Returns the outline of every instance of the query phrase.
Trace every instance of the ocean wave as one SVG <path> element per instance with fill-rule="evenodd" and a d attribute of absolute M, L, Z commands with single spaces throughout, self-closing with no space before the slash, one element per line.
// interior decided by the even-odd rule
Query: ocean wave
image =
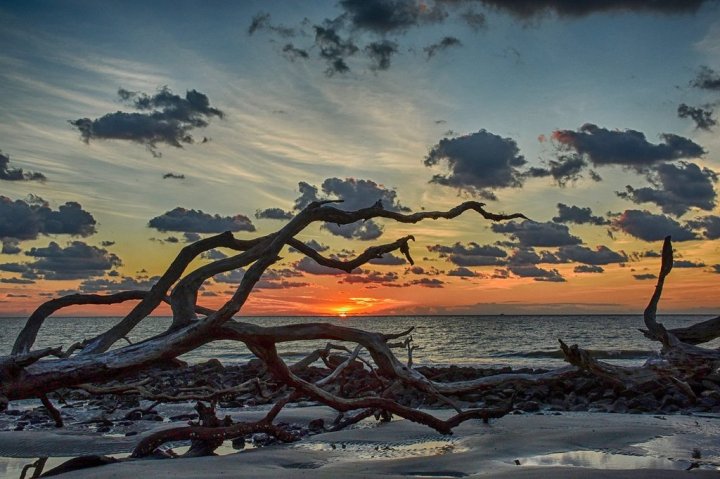
<path fill-rule="evenodd" d="M 600 359 L 645 359 L 655 355 L 656 352 L 652 350 L 595 350 L 589 349 L 588 351 L 593 358 Z M 530 358 L 545 358 L 564 359 L 563 351 L 559 350 L 541 350 L 525 352 L 510 352 L 493 354 L 492 357 L 500 357 L 507 358 L 511 357 Z"/>

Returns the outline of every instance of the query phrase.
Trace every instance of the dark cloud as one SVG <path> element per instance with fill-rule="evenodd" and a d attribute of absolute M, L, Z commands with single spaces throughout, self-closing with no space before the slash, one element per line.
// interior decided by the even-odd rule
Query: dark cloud
<path fill-rule="evenodd" d="M 522 185 L 523 176 L 517 168 L 525 164 L 526 160 L 519 154 L 519 150 L 514 140 L 489 133 L 485 129 L 472 134 L 454 138 L 444 138 L 432 148 L 424 161 L 425 166 L 431 167 L 445 162 L 449 169 L 449 175 L 434 175 L 430 182 L 459 188 L 489 199 L 496 199 L 490 188 L 518 187 Z"/>
<path fill-rule="evenodd" d="M 690 106 L 684 103 L 683 103 L 678 106 L 677 114 L 679 118 L 689 118 L 693 120 L 697 129 L 701 129 L 709 132 L 718 122 L 713 118 L 714 110 L 709 108 L 695 107 Z"/>
<path fill-rule="evenodd" d="M 460 14 L 460 18 L 472 29 L 475 31 L 478 31 L 486 26 L 486 16 L 483 14 L 472 10 L 468 10 Z"/>
<path fill-rule="evenodd" d="M 606 225 L 610 223 L 608 219 L 598 216 L 593 216 L 591 208 L 587 207 L 580 207 L 573 205 L 568 206 L 562 203 L 557 203 L 558 212 L 558 216 L 552 218 L 553 221 L 560 223 L 590 224 L 597 225 Z"/>
<path fill-rule="evenodd" d="M 626 186 L 626 192 L 617 192 L 618 196 L 628 199 L 636 203 L 650 202 L 660 206 L 664 213 L 680 216 L 693 207 L 705 210 L 712 210 L 716 203 L 716 195 L 714 184 L 718 178 L 717 173 L 707 168 L 700 168 L 697 164 L 686 162 L 680 162 L 679 164 L 667 163 L 659 164 L 648 173 L 648 178 L 656 187 L 650 187 L 634 188 L 630 185 Z"/>
<path fill-rule="evenodd" d="M 87 279 L 81 282 L 78 288 L 81 293 L 106 293 L 110 294 L 130 290 L 150 290 L 160 278 L 159 276 L 149 278 L 145 277 L 138 278 L 124 277 L 118 280 L 110 280 L 105 278 L 91 279 Z"/>
<path fill-rule="evenodd" d="M 603 273 L 604 269 L 600 266 L 594 265 L 579 265 L 575 267 L 574 267 L 573 271 L 577 273 Z"/>
<path fill-rule="evenodd" d="M 618 165 L 634 169 L 638 171 L 644 171 L 650 166 L 660 162 L 684 159 L 700 158 L 705 152 L 702 147 L 691 140 L 674 134 L 661 134 L 662 143 L 654 144 L 647 141 L 645 135 L 641 132 L 633 130 L 610 130 L 588 123 L 576 131 L 568 130 L 558 130 L 553 133 L 553 139 L 557 141 L 561 148 L 571 149 L 580 155 L 584 155 L 594 166 L 611 165 Z"/>
<path fill-rule="evenodd" d="M 462 42 L 458 38 L 451 36 L 445 36 L 439 41 L 435 43 L 431 44 L 427 46 L 423 49 L 428 59 L 432 58 L 432 57 L 441 52 L 453 47 L 457 47 L 462 46 Z"/>
<path fill-rule="evenodd" d="M 343 277 L 340 281 L 341 283 L 352 284 L 367 284 L 371 283 L 376 284 L 387 284 L 396 282 L 400 279 L 396 272 L 386 272 L 384 273 L 376 271 L 363 271 L 363 274 L 354 274 Z"/>
<path fill-rule="evenodd" d="M 537 281 L 561 282 L 565 282 L 565 280 L 559 272 L 555 269 L 550 270 L 541 268 L 534 265 L 511 265 L 507 268 L 515 275 L 521 277 L 530 277 Z"/>
<path fill-rule="evenodd" d="M 444 257 L 454 264 L 460 266 L 476 266 L 499 265 L 506 264 L 503 258 L 507 257 L 507 252 L 497 246 L 489 245 L 480 245 L 472 241 L 466 246 L 458 242 L 452 246 L 436 245 L 427 246 L 429 251 L 439 253 L 439 257 Z"/>
<path fill-rule="evenodd" d="M 665 236 L 670 235 L 674 241 L 684 241 L 697 239 L 697 234 L 692 231 L 687 225 L 682 225 L 668 216 L 654 214 L 644 210 L 626 210 L 622 213 L 613 219 L 611 223 L 612 228 L 617 231 L 623 231 L 632 236 L 645 241 L 656 241 L 664 239 Z"/>
<path fill-rule="evenodd" d="M 52 241 L 47 247 L 33 247 L 24 254 L 37 259 L 33 262 L 25 264 L 26 271 L 48 280 L 58 280 L 81 279 L 104 275 L 109 270 L 122 264 L 120 258 L 104 249 L 89 245 L 81 241 L 72 241 L 64 248 Z"/>
<path fill-rule="evenodd" d="M 581 239 L 570 234 L 568 226 L 551 222 L 547 222 L 541 223 L 528 220 L 524 220 L 521 222 L 512 221 L 504 223 L 492 223 L 491 228 L 494 232 L 508 234 L 523 246 L 528 247 L 537 246 L 544 247 L 563 246 L 583 243 Z"/>
<path fill-rule="evenodd" d="M 227 272 L 218 274 L 213 277 L 214 281 L 218 283 L 223 283 L 236 284 L 240 283 L 244 275 L 245 271 L 242 267 L 238 269 L 232 270 Z"/>
<path fill-rule="evenodd" d="M 411 281 L 406 284 L 409 285 L 418 285 L 423 287 L 432 288 L 443 288 L 445 283 L 445 282 L 436 278 L 422 278 L 416 279 Z"/>
<path fill-rule="evenodd" d="M 9 284 L 16 284 L 21 285 L 34 284 L 35 282 L 36 281 L 30 279 L 16 278 L 12 277 L 14 278 L 0 278 L 0 283 Z"/>
<path fill-rule="evenodd" d="M 518 248 L 513 251 L 507 261 L 508 264 L 518 265 L 537 264 L 545 263 L 550 264 L 559 264 L 567 261 L 548 251 L 544 250 L 538 253 L 532 248 Z"/>
<path fill-rule="evenodd" d="M 109 247 L 114 245 L 115 243 L 115 241 L 104 240 L 106 241 L 101 241 L 101 246 L 105 247 Z"/>
<path fill-rule="evenodd" d="M 180 207 L 176 208 L 150 220 L 148 226 L 163 232 L 169 231 L 184 232 L 207 233 L 218 233 L 226 231 L 255 231 L 255 227 L 249 218 L 243 215 L 227 216 L 214 215 L 205 213 L 201 210 L 190 210 Z"/>
<path fill-rule="evenodd" d="M 289 281 L 284 280 L 278 281 L 272 281 L 260 278 L 262 279 L 255 284 L 254 288 L 259 290 L 270 289 L 286 289 L 302 287 L 310 286 L 310 283 L 305 282 Z"/>
<path fill-rule="evenodd" d="M 563 260 L 573 262 L 577 262 L 589 265 L 605 265 L 613 263 L 620 263 L 628 261 L 628 256 L 623 252 L 615 252 L 605 246 L 601 245 L 594 249 L 579 245 L 561 246 L 558 251 L 557 256 Z"/>
<path fill-rule="evenodd" d="M 350 68 L 345 61 L 347 57 L 354 55 L 359 49 L 351 39 L 343 39 L 338 31 L 334 27 L 329 25 L 324 26 L 314 25 L 315 33 L 315 44 L 318 48 L 320 57 L 327 62 L 326 76 L 331 76 L 338 74 L 343 74 L 349 72 Z"/>
<path fill-rule="evenodd" d="M 448 276 L 461 277 L 475 277 L 479 276 L 477 273 L 467 268 L 463 267 L 458 267 L 458 268 L 448 271 Z"/>
<path fill-rule="evenodd" d="M 21 253 L 21 248 L 19 246 L 19 241 L 15 239 L 11 238 L 7 238 L 2 241 L 2 249 L 0 253 L 5 254 L 12 255 Z"/>
<path fill-rule="evenodd" d="M 654 274 L 650 273 L 643 273 L 641 274 L 634 274 L 633 277 L 637 280 L 650 280 L 655 279 L 658 277 Z"/>
<path fill-rule="evenodd" d="M 303 49 L 295 47 L 293 43 L 288 43 L 284 45 L 282 50 L 283 54 L 288 60 L 293 61 L 297 59 L 308 59 L 309 55 L 307 51 Z"/>
<path fill-rule="evenodd" d="M 292 219 L 293 215 L 292 212 L 286 211 L 276 207 L 272 208 L 268 208 L 263 210 L 257 210 L 254 216 L 258 219 L 266 219 L 285 220 Z"/>
<path fill-rule="evenodd" d="M 305 257 L 294 264 L 295 269 L 302 272 L 314 275 L 331 275 L 336 276 L 349 274 L 341 270 L 320 265 L 310 258 Z M 351 274 L 357 274 L 362 272 L 361 270 L 356 268 Z"/>
<path fill-rule="evenodd" d="M 406 259 L 402 257 L 393 255 L 392 253 L 388 253 L 379 258 L 374 258 L 369 261 L 370 264 L 379 265 L 388 265 L 390 266 L 403 265 L 407 263 Z"/>
<path fill-rule="evenodd" d="M 701 66 L 695 79 L 691 83 L 692 86 L 702 89 L 720 91 L 720 75 L 711 68 L 707 66 Z"/>
<path fill-rule="evenodd" d="M 193 243 L 198 241 L 203 238 L 200 234 L 191 232 L 184 232 L 183 234 L 183 238 L 185 243 Z"/>
<path fill-rule="evenodd" d="M 50 208 L 47 202 L 38 197 L 31 197 L 28 201 L 14 200 L 0 195 L 0 239 L 13 238 L 19 240 L 27 240 L 36 239 L 39 234 L 65 234 L 84 237 L 94 234 L 96 222 L 92 215 L 83 209 L 79 203 L 73 202 L 68 202 L 61 206 L 55 211 Z"/>
<path fill-rule="evenodd" d="M 329 249 L 329 246 L 323 244 L 313 239 L 310 240 L 305 242 L 306 246 L 310 247 L 316 251 L 321 252 L 325 251 Z M 299 251 L 291 247 L 288 249 L 292 252 L 297 252 Z"/>
<path fill-rule="evenodd" d="M 442 8 L 439 2 L 418 3 L 414 0 L 342 0 L 340 4 L 354 29 L 363 30 L 379 34 L 385 34 L 393 32 L 403 32 L 409 28 L 424 24 L 440 22 L 446 18 L 447 14 Z"/>
<path fill-rule="evenodd" d="M 180 148 L 185 144 L 191 144 L 195 142 L 191 134 L 192 130 L 206 127 L 212 117 L 224 118 L 222 110 L 210 106 L 209 98 L 204 94 L 195 90 L 188 90 L 184 98 L 174 94 L 169 88 L 164 87 L 152 96 L 122 89 L 118 91 L 120 98 L 141 112 L 114 112 L 95 119 L 83 118 L 69 122 L 80 131 L 82 140 L 88 143 L 92 140 L 104 140 L 111 139 L 132 141 L 146 146 L 153 155 L 158 156 L 157 145 L 163 143 Z"/>
<path fill-rule="evenodd" d="M 286 26 L 271 24 L 271 15 L 268 13 L 260 12 L 254 16 L 248 28 L 248 35 L 252 35 L 259 31 L 266 30 L 285 38 L 295 37 L 296 33 L 295 29 Z"/>
<path fill-rule="evenodd" d="M 372 60 L 371 69 L 376 70 L 386 70 L 390 67 L 391 57 L 398 51 L 398 47 L 397 43 L 387 40 L 381 40 L 383 41 L 372 42 L 365 47 L 365 51 L 368 56 Z"/>
<path fill-rule="evenodd" d="M 48 179 L 42 173 L 36 172 L 25 171 L 21 168 L 13 168 L 9 166 L 10 157 L 0 151 L 0 180 L 13 181 L 44 181 Z"/>
<path fill-rule="evenodd" d="M 706 264 L 701 262 L 695 262 L 688 260 L 674 260 L 673 263 L 673 267 L 678 268 L 701 268 L 706 267 Z"/>
<path fill-rule="evenodd" d="M 577 181 L 583 177 L 582 173 L 588 165 L 586 160 L 577 154 L 561 155 L 556 159 L 549 160 L 547 168 L 530 167 L 523 175 L 529 177 L 545 177 L 552 176 L 558 186 L 565 187 L 567 183 Z M 600 181 L 599 176 L 594 176 L 591 171 L 591 178 L 595 181 Z"/>
<path fill-rule="evenodd" d="M 691 220 L 686 223 L 692 228 L 698 230 L 704 230 L 703 235 L 708 239 L 716 239 L 720 238 L 720 216 L 712 215 L 709 215 Z"/>
<path fill-rule="evenodd" d="M 712 265 L 709 271 L 718 274 L 720 274 L 720 264 L 716 264 Z"/>
<path fill-rule="evenodd" d="M 324 196 L 321 198 L 317 187 L 304 182 L 299 183 L 300 196 L 295 200 L 295 209 L 303 209 L 312 202 L 328 198 L 338 198 L 344 201 L 336 205 L 337 208 L 345 210 L 355 210 L 371 206 L 379 201 L 385 210 L 399 212 L 407 212 L 411 210 L 398 202 L 397 192 L 371 180 L 348 178 L 343 180 L 338 178 L 328 178 L 320 185 Z M 349 239 L 368 240 L 375 239 L 382 235 L 382 227 L 373 220 L 358 222 L 346 225 L 339 225 L 331 223 L 326 223 L 321 227 L 335 235 Z"/>
<path fill-rule="evenodd" d="M 702 4 L 713 0 L 565 0 L 478 0 L 482 5 L 507 13 L 522 19 L 527 19 L 552 13 L 564 17 L 580 17 L 597 13 L 612 12 L 642 12 L 667 14 L 690 13 L 697 11 Z"/>
<path fill-rule="evenodd" d="M 185 179 L 185 175 L 183 174 L 177 174 L 170 172 L 166 173 L 161 177 L 164 179 Z"/>

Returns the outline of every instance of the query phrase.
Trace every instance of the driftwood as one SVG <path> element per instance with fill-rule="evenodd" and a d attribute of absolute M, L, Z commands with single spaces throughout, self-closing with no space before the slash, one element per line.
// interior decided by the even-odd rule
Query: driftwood
<path fill-rule="evenodd" d="M 344 261 L 324 256 L 296 238 L 308 225 L 318 222 L 328 222 L 340 225 L 380 218 L 411 224 L 430 219 L 453 219 L 467 211 L 474 211 L 486 220 L 499 221 L 525 217 L 521 214 L 497 214 L 486 211 L 483 203 L 468 201 L 446 211 L 425 211 L 409 214 L 388 211 L 378 202 L 371 207 L 353 211 L 345 211 L 332 206 L 336 201 L 313 202 L 275 233 L 249 240 L 237 239 L 229 232 L 206 238 L 184 247 L 165 272 L 149 291 L 130 291 L 108 295 L 72 295 L 45 302 L 30 316 L 15 342 L 10 356 L 0 357 L 0 410 L 6 408 L 9 401 L 39 397 L 60 426 L 62 419 L 47 397 L 48 393 L 61 388 L 76 387 L 93 394 L 133 394 L 155 401 L 205 400 L 214 401 L 223 396 L 258 387 L 257 383 L 239 385 L 231 390 L 211 388 L 168 394 L 151 391 L 143 384 L 107 387 L 103 384 L 171 360 L 206 343 L 218 340 L 235 340 L 243 343 L 264 362 L 268 373 L 293 394 L 312 398 L 339 411 L 369 410 L 385 416 L 392 414 L 426 425 L 443 433 L 450 433 L 453 427 L 468 419 L 499 417 L 509 412 L 510 407 L 463 410 L 446 395 L 488 387 L 494 384 L 543 381 L 567 373 L 563 371 L 540 375 L 501 375 L 454 383 L 435 383 L 411 367 L 412 342 L 403 341 L 411 366 L 404 364 L 391 352 L 392 341 L 404 338 L 411 330 L 393 334 L 381 334 L 327 324 L 310 323 L 290 326 L 264 327 L 234 320 L 264 272 L 279 260 L 282 248 L 291 247 L 322 265 L 348 272 L 390 252 L 399 251 L 413 264 L 409 246 L 414 237 L 406 236 L 393 242 L 370 247 L 354 258 Z M 46 318 L 65 307 L 80 304 L 108 305 L 137 300 L 131 311 L 110 329 L 95 337 L 77 343 L 64 352 L 60 348 L 34 350 L 33 346 Z M 156 444 L 181 437 L 208 441 L 261 429 L 274 434 L 283 440 L 291 438 L 273 426 L 271 416 L 257 423 L 211 427 L 204 424 L 165 432 L 138 447 L 136 455 L 143 456 Z M 355 343 L 355 349 L 345 359 L 338 364 L 331 364 L 329 353 L 333 345 L 289 368 L 277 354 L 276 343 L 304 340 L 337 341 Z M 212 276 L 245 267 L 245 273 L 231 298 L 216 311 L 198 305 L 198 291 Z M 448 420 L 441 420 L 426 412 L 402 405 L 392 399 L 393 383 L 413 387 L 442 401 L 456 409 L 457 414 Z M 173 316 L 172 324 L 165 333 L 131 344 L 110 349 L 164 301 L 171 305 Z M 337 394 L 335 383 L 340 382 L 354 363 L 368 368 L 377 379 L 377 385 L 358 397 L 347 398 Z M 186 273 L 188 265 L 203 252 L 220 247 L 236 250 L 236 255 L 209 263 Z M 332 369 L 327 377 L 314 383 L 307 382 L 295 373 L 314 362 L 316 356 Z M 367 351 L 371 359 L 359 357 L 361 349 Z M 277 413 L 284 403 L 276 402 Z"/>
<path fill-rule="evenodd" d="M 664 241 L 661 258 L 661 265 L 655 290 L 644 312 L 643 318 L 646 329 L 641 331 L 648 338 L 661 343 L 662 347 L 659 359 L 651 361 L 640 367 L 626 367 L 614 365 L 594 359 L 591 354 L 576 345 L 568 346 L 560 340 L 561 347 L 568 362 L 595 375 L 626 389 L 663 390 L 674 388 L 683 393 L 692 403 L 698 399 L 691 383 L 697 384 L 713 373 L 717 373 L 720 366 L 720 351 L 695 346 L 720 336 L 720 322 L 717 318 L 685 328 L 667 330 L 657 319 L 657 310 L 666 278 L 673 268 L 673 254 L 671 237 L 667 236 Z"/>

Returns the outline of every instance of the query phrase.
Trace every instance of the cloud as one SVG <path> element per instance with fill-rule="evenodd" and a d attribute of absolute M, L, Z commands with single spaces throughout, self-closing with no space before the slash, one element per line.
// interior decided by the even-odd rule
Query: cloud
<path fill-rule="evenodd" d="M 457 38 L 453 36 L 445 36 L 439 41 L 435 43 L 426 46 L 423 50 L 426 54 L 428 59 L 432 58 L 432 57 L 441 52 L 453 47 L 457 47 L 462 46 L 462 42 Z"/>
<path fill-rule="evenodd" d="M 223 216 L 205 213 L 201 210 L 186 209 L 181 207 L 176 208 L 150 220 L 148 226 L 163 232 L 170 231 L 204 233 L 218 233 L 226 231 L 255 231 L 255 227 L 249 218 L 240 214 L 233 216 Z"/>
<path fill-rule="evenodd" d="M 329 275 L 336 276 L 349 274 L 344 271 L 334 268 L 324 266 L 317 263 L 309 257 L 304 257 L 293 265 L 295 269 L 302 272 L 314 275 Z M 357 274 L 363 272 L 358 268 L 354 269 L 351 274 Z"/>
<path fill-rule="evenodd" d="M 678 268 L 702 268 L 706 266 L 706 264 L 701 262 L 695 262 L 688 260 L 674 260 L 673 263 L 673 267 Z"/>
<path fill-rule="evenodd" d="M 9 164 L 10 160 L 9 155 L 4 154 L 0 150 L 0 180 L 13 181 L 45 181 L 47 180 L 46 176 L 41 173 L 37 172 L 24 171 L 22 168 L 11 168 Z"/>
<path fill-rule="evenodd" d="M 423 24 L 436 23 L 444 20 L 447 15 L 441 7 L 440 2 L 419 3 L 414 0 L 342 0 L 340 4 L 350 21 L 352 28 L 371 32 L 382 35 L 393 32 L 403 32 L 410 28 Z"/>
<path fill-rule="evenodd" d="M 711 68 L 705 65 L 701 66 L 695 79 L 691 82 L 691 86 L 702 89 L 720 91 L 720 75 Z"/>
<path fill-rule="evenodd" d="M 392 253 L 386 253 L 380 258 L 374 258 L 369 260 L 369 264 L 390 266 L 403 265 L 407 263 L 406 259 L 402 257 L 393 255 Z"/>
<path fill-rule="evenodd" d="M 411 281 L 406 284 L 409 285 L 418 285 L 423 287 L 432 288 L 443 288 L 445 283 L 445 282 L 436 278 L 422 278 L 416 279 Z"/>
<path fill-rule="evenodd" d="M 708 215 L 693 220 L 689 220 L 687 223 L 691 228 L 704 230 L 703 235 L 708 239 L 716 239 L 720 238 L 720 216 L 712 215 Z"/>
<path fill-rule="evenodd" d="M 510 138 L 504 138 L 483 130 L 472 134 L 454 138 L 443 138 L 432 148 L 424 161 L 425 166 L 431 167 L 443 163 L 447 164 L 450 173 L 446 175 L 434 175 L 430 182 L 458 188 L 488 199 L 496 199 L 495 194 L 489 188 L 521 187 L 523 180 L 523 176 L 517 168 L 525 164 L 526 160 L 520 155 L 516 142 Z"/>
<path fill-rule="evenodd" d="M 689 139 L 673 134 L 661 134 L 662 143 L 654 144 L 647 141 L 645 135 L 641 132 L 633 130 L 609 130 L 587 122 L 578 131 L 566 130 L 556 130 L 553 134 L 553 139 L 563 148 L 574 150 L 577 154 L 584 155 L 594 166 L 613 165 L 618 165 L 634 169 L 638 171 L 645 171 L 649 166 L 660 162 L 701 157 L 705 152 L 703 148 Z"/>
<path fill-rule="evenodd" d="M 626 186 L 626 192 L 617 192 L 618 196 L 628 199 L 636 203 L 650 202 L 660 206 L 664 213 L 680 216 L 693 207 L 705 210 L 712 210 L 716 203 L 717 195 L 714 188 L 714 184 L 718 178 L 718 174 L 708 168 L 701 168 L 696 164 L 688 162 L 681 162 L 677 165 L 672 163 L 659 164 L 648 173 L 648 178 L 656 187 L 650 187 L 634 188 L 630 185 Z"/>
<path fill-rule="evenodd" d="M 36 239 L 39 234 L 49 235 L 54 234 L 65 234 L 84 237 L 94 234 L 96 222 L 92 215 L 83 209 L 78 202 L 68 202 L 62 205 L 55 211 L 50 208 L 47 202 L 36 196 L 31 197 L 28 201 L 18 200 L 12 200 L 4 196 L 0 196 L 0 238 L 4 239 L 11 238 L 18 240 L 27 240 Z"/>
<path fill-rule="evenodd" d="M 476 12 L 472 10 L 468 10 L 459 15 L 460 17 L 470 28 L 476 32 L 485 27 L 487 22 L 484 14 Z"/>
<path fill-rule="evenodd" d="M 13 268 L 22 269 L 23 277 L 36 276 L 48 280 L 59 280 L 82 279 L 97 276 L 103 276 L 105 272 L 122 264 L 120 258 L 104 249 L 89 245 L 81 241 L 72 241 L 64 248 L 55 242 L 50 242 L 47 247 L 33 247 L 24 254 L 37 259 L 31 263 L 23 264 L 10 264 L 10 270 L 8 264 L 0 265 L 0 269 L 9 271 Z"/>
<path fill-rule="evenodd" d="M 521 277 L 530 277 L 537 281 L 561 282 L 565 282 L 565 280 L 559 272 L 555 269 L 549 270 L 538 267 L 534 265 L 511 265 L 507 268 L 515 275 Z"/>
<path fill-rule="evenodd" d="M 451 246 L 437 245 L 430 245 L 427 247 L 429 251 L 439 253 L 440 258 L 446 258 L 455 265 L 462 266 L 476 266 L 499 265 L 506 264 L 503 258 L 507 257 L 507 252 L 497 246 L 489 245 L 480 245 L 472 241 L 466 246 L 458 242 Z"/>
<path fill-rule="evenodd" d="M 144 145 L 155 156 L 160 156 L 156 145 L 163 143 L 180 148 L 185 144 L 191 144 L 195 142 L 191 134 L 192 130 L 206 127 L 212 117 L 224 118 L 224 113 L 220 110 L 210 106 L 209 98 L 204 94 L 193 89 L 186 92 L 185 98 L 175 95 L 168 87 L 163 87 L 153 96 L 121 89 L 118 92 L 120 99 L 128 103 L 139 112 L 127 112 L 117 111 L 92 120 L 87 117 L 69 121 L 80 131 L 82 140 L 87 143 L 93 140 L 106 140 L 110 139 L 130 141 Z"/>
<path fill-rule="evenodd" d="M 575 267 L 574 267 L 573 271 L 576 273 L 603 273 L 604 269 L 600 266 L 594 265 L 579 265 Z"/>
<path fill-rule="evenodd" d="M 184 232 L 183 234 L 184 242 L 187 243 L 193 243 L 199 241 L 202 237 L 198 233 L 188 232 Z"/>
<path fill-rule="evenodd" d="M 9 284 L 16 284 L 21 285 L 34 284 L 35 282 L 36 281 L 30 279 L 16 278 L 12 277 L 14 278 L 0 278 L 0 283 Z"/>
<path fill-rule="evenodd" d="M 185 179 L 185 175 L 183 174 L 177 174 L 170 172 L 166 173 L 161 177 L 164 179 Z"/>
<path fill-rule="evenodd" d="M 343 277 L 340 281 L 341 283 L 350 284 L 379 284 L 383 285 L 393 283 L 398 281 L 400 276 L 395 272 L 386 272 L 384 273 L 376 271 L 363 271 L 362 274 L 354 274 Z"/>
<path fill-rule="evenodd" d="M 447 275 L 449 276 L 460 277 L 475 277 L 480 276 L 475 272 L 467 268 L 463 267 L 458 267 L 458 268 L 448 271 Z"/>
<path fill-rule="evenodd" d="M 559 258 L 566 261 L 577 262 L 589 265 L 606 265 L 612 263 L 620 263 L 628 261 L 627 255 L 623 252 L 616 252 L 603 245 L 598 246 L 595 250 L 581 245 L 570 245 L 560 247 L 557 254 Z"/>
<path fill-rule="evenodd" d="M 0 253 L 10 255 L 18 254 L 21 252 L 21 248 L 19 246 L 19 241 L 15 239 L 11 238 L 7 238 L 2 241 L 2 248 Z"/>
<path fill-rule="evenodd" d="M 236 284 L 240 283 L 246 271 L 242 268 L 232 270 L 218 274 L 213 277 L 214 281 L 218 283 L 225 283 Z"/>
<path fill-rule="evenodd" d="M 383 40 L 381 41 L 373 42 L 367 45 L 364 50 L 370 59 L 372 60 L 371 69 L 375 71 L 382 70 L 387 70 L 390 66 L 391 59 L 392 55 L 396 54 L 398 50 L 398 46 L 397 43 L 387 40 Z"/>
<path fill-rule="evenodd" d="M 702 4 L 712 0 L 611 0 L 593 1 L 571 0 L 479 0 L 479 3 L 496 10 L 501 11 L 522 19 L 527 19 L 552 13 L 562 17 L 580 17 L 598 13 L 610 12 L 655 13 L 669 14 L 688 13 L 694 13 Z"/>
<path fill-rule="evenodd" d="M 292 219 L 294 215 L 290 211 L 285 211 L 279 208 L 274 207 L 261 210 L 257 210 L 254 216 L 258 219 L 266 219 L 285 220 Z"/>
<path fill-rule="evenodd" d="M 655 279 L 658 277 L 654 274 L 650 273 L 644 273 L 642 274 L 634 274 L 633 277 L 637 280 L 650 280 Z"/>
<path fill-rule="evenodd" d="M 611 221 L 611 228 L 616 231 L 622 231 L 636 238 L 646 241 L 656 241 L 664 239 L 665 236 L 670 235 L 674 241 L 685 241 L 697 239 L 697 234 L 692 231 L 687 225 L 682 225 L 668 216 L 653 214 L 646 210 L 626 210 Z"/>
<path fill-rule="evenodd" d="M 320 57 L 327 62 L 326 75 L 330 77 L 336 74 L 341 74 L 349 72 L 350 68 L 345 61 L 346 58 L 355 54 L 359 49 L 351 39 L 343 39 L 335 28 L 330 25 L 323 26 L 315 25 L 315 44 L 318 48 Z"/>
<path fill-rule="evenodd" d="M 512 221 L 504 223 L 493 223 L 491 226 L 492 231 L 499 233 L 509 234 L 511 238 L 516 239 L 522 246 L 529 247 L 535 246 L 548 247 L 572 245 L 582 243 L 581 239 L 575 236 L 571 235 L 567 226 L 551 222 L 547 222 L 541 223 L 528 220 L 524 220 L 521 222 Z"/>
<path fill-rule="evenodd" d="M 248 35 L 252 35 L 259 31 L 263 31 L 264 30 L 272 32 L 286 38 L 294 37 L 296 34 L 295 29 L 281 25 L 276 25 L 271 23 L 271 16 L 269 13 L 261 12 L 254 16 L 248 28 Z"/>
<path fill-rule="evenodd" d="M 123 291 L 136 290 L 150 290 L 159 279 L 159 275 L 151 278 L 145 277 L 138 278 L 124 277 L 116 281 L 105 278 L 91 279 L 87 279 L 81 282 L 78 288 L 81 293 L 106 293 L 110 294 Z"/>
<path fill-rule="evenodd" d="M 587 207 L 580 207 L 573 205 L 568 206 L 562 203 L 557 203 L 558 212 L 558 216 L 552 218 L 553 222 L 564 223 L 586 224 L 601 225 L 606 225 L 610 223 L 608 219 L 598 216 L 593 216 L 591 208 Z"/>
<path fill-rule="evenodd" d="M 309 55 L 307 51 L 303 49 L 295 47 L 293 43 L 288 43 L 284 45 L 282 50 L 283 54 L 288 60 L 293 61 L 297 59 L 308 59 Z"/>
<path fill-rule="evenodd" d="M 201 258 L 210 260 L 214 261 L 224 259 L 228 257 L 226 254 L 216 249 L 212 249 L 202 253 Z"/>
<path fill-rule="evenodd" d="M 693 107 L 683 103 L 678 106 L 677 114 L 679 118 L 689 118 L 694 121 L 697 129 L 701 129 L 709 132 L 718 122 L 713 118 L 714 111 L 709 108 Z"/>
<path fill-rule="evenodd" d="M 556 255 L 548 251 L 542 251 L 538 254 L 533 248 L 519 248 L 514 250 L 512 254 L 508 259 L 507 264 L 522 265 L 546 263 L 555 264 L 566 262 L 568 260 L 563 260 Z"/>
<path fill-rule="evenodd" d="M 304 208 L 314 201 L 329 198 L 341 198 L 344 202 L 335 205 L 338 209 L 349 210 L 355 210 L 368 207 L 380 202 L 385 210 L 399 212 L 409 212 L 410 210 L 399 202 L 396 191 L 388 188 L 371 180 L 357 179 L 352 178 L 342 179 L 334 177 L 325 179 L 321 186 L 324 197 L 320 198 L 318 187 L 304 182 L 299 183 L 300 196 L 295 200 L 295 210 Z M 335 235 L 349 239 L 368 240 L 375 239 L 382 235 L 382 227 L 372 220 L 344 225 L 339 225 L 331 223 L 326 223 L 321 227 Z"/>

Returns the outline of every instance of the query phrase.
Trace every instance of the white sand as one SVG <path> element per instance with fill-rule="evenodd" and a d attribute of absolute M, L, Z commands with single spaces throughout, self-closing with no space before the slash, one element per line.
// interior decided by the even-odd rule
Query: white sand
<path fill-rule="evenodd" d="M 301 477 L 324 478 L 401 477 L 556 478 L 643 478 L 720 477 L 720 470 L 680 470 L 690 465 L 693 447 L 703 452 L 701 462 L 720 465 L 720 416 L 663 416 L 585 413 L 562 413 L 562 415 L 510 415 L 486 425 L 479 421 L 471 421 L 457 427 L 453 436 L 441 436 L 424 427 L 403 420 L 361 428 L 312 436 L 292 446 L 284 445 L 266 447 L 218 457 L 184 459 L 131 461 L 76 472 L 56 477 L 137 479 L 146 477 L 189 478 L 287 478 Z M 12 456 L 42 454 L 71 455 L 82 449 L 87 453 L 128 452 L 139 437 L 95 439 L 91 444 L 87 438 L 52 432 L 0 432 L 0 454 Z M 318 417 L 330 420 L 335 414 L 323 407 L 290 408 L 281 414 L 280 420 L 303 423 Z M 589 467 L 534 465 L 543 460 L 540 456 L 563 452 L 569 454 L 547 457 L 565 463 L 590 458 Z M 234 416 L 257 419 L 262 412 Z"/>

